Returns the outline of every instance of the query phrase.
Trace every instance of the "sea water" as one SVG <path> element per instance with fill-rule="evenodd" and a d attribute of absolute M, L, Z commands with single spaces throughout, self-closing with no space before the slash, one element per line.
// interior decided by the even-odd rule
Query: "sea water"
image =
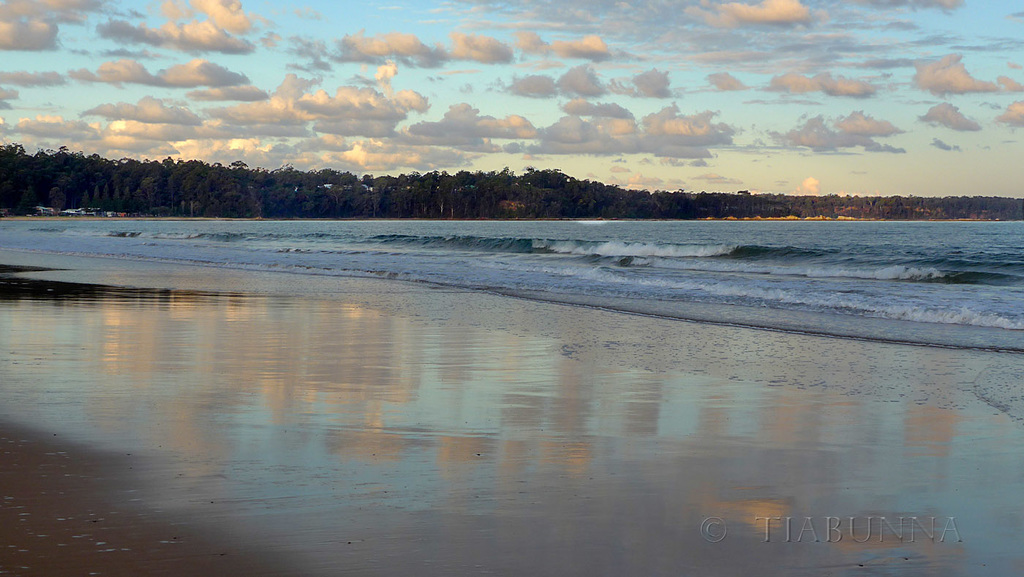
<path fill-rule="evenodd" d="M 381 277 L 693 320 L 866 339 L 958 347 L 1024 351 L 1024 222 L 903 222 L 513 221 L 263 221 L 69 220 L 0 222 L 0 248 L 277 272 L 293 275 Z"/>

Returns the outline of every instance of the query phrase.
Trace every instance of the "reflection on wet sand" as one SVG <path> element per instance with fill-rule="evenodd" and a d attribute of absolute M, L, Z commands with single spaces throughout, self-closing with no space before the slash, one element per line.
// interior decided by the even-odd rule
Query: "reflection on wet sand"
<path fill-rule="evenodd" d="M 95 444 L 151 455 L 158 463 L 145 472 L 153 490 L 145 497 L 161 508 L 218 519 L 267 549 L 299 553 L 312 573 L 572 575 L 731 575 L 769 570 L 790 575 L 857 574 L 866 565 L 904 574 L 995 575 L 1024 563 L 1016 543 L 1023 517 L 1005 508 L 1021 491 L 1020 463 L 1006 456 L 1021 448 L 1021 427 L 976 399 L 964 385 L 992 362 L 1022 364 L 1016 356 L 907 347 L 717 327 L 524 302 L 492 296 L 427 290 L 314 298 L 166 292 L 149 299 L 114 291 L 48 298 L 38 291 L 0 300 L 1 418 L 56 429 Z M 962 522 L 962 540 L 804 542 L 764 541 L 764 518 L 814 519 L 820 535 L 829 517 L 955 517 Z M 725 533 L 701 533 L 702 521 L 721 519 Z"/>

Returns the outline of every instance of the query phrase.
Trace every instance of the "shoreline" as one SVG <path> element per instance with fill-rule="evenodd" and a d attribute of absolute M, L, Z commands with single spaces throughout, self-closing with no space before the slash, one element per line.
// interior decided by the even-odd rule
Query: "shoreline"
<path fill-rule="evenodd" d="M 824 216 L 804 217 L 742 217 L 679 219 L 576 218 L 492 219 L 483 218 L 471 219 L 370 218 L 279 218 L 247 217 L 232 218 L 228 217 L 148 216 L 107 217 L 101 216 L 50 216 L 21 215 L 0 217 L 0 221 L 99 221 L 159 221 L 258 222 L 262 221 L 271 222 L 412 222 L 571 222 L 594 223 L 633 222 L 837 222 L 887 222 L 902 223 L 925 222 L 1021 222 L 1021 220 L 989 219 L 880 219 L 849 217 L 828 217 Z"/>

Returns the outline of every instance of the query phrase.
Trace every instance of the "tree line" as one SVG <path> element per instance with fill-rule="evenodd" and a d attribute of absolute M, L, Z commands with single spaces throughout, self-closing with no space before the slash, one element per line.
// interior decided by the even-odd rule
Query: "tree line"
<path fill-rule="evenodd" d="M 62 149 L 28 154 L 20 144 L 0 145 L 0 207 L 10 214 L 34 214 L 39 205 L 57 210 L 82 209 L 150 216 L 247 218 L 422 218 L 426 219 L 585 218 L 632 219 L 772 218 L 949 219 L 1016 220 L 1024 219 L 1024 200 L 983 196 L 921 197 L 800 196 L 739 192 L 648 191 L 627 189 L 590 180 L 579 180 L 556 170 L 529 169 L 518 175 L 509 170 L 412 173 L 395 176 L 356 175 L 329 169 L 299 171 L 288 165 L 274 170 L 251 168 L 239 160 L 227 166 L 195 160 L 114 160 Z"/>

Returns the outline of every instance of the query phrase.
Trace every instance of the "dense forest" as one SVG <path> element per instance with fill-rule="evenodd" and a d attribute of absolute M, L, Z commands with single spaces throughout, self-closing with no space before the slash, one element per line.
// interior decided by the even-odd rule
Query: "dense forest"
<path fill-rule="evenodd" d="M 141 161 L 132 159 L 112 160 L 61 149 L 28 154 L 20 144 L 0 145 L 0 207 L 9 214 L 36 214 L 38 205 L 60 210 L 73 209 L 151 216 L 282 218 L 431 218 L 435 219 L 562 218 L 681 219 L 720 218 L 769 218 L 956 219 L 1018 220 L 1024 218 L 1024 200 L 980 196 L 918 197 L 799 196 L 740 192 L 638 191 L 570 177 L 559 171 L 528 169 L 518 176 L 511 171 L 410 173 L 397 176 L 356 175 L 329 169 L 302 172 L 289 166 L 271 170 L 250 167 L 239 161 L 226 166 L 194 160 Z"/>

